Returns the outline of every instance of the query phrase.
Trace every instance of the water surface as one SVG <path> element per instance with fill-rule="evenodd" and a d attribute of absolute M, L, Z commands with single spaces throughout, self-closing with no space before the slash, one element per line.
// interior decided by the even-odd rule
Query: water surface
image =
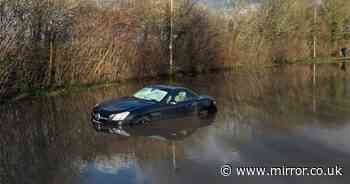
<path fill-rule="evenodd" d="M 230 72 L 204 75 L 193 78 L 182 78 L 170 82 L 188 87 L 202 94 L 209 94 L 217 99 L 219 111 L 214 119 L 203 122 L 195 118 L 179 119 L 131 129 L 131 136 L 123 136 L 118 132 L 96 132 L 91 126 L 89 114 L 92 107 L 99 102 L 128 95 L 149 84 L 170 83 L 166 80 L 154 80 L 114 85 L 61 96 L 33 98 L 0 107 L 0 183 L 9 184 L 36 184 L 57 183 L 64 184 L 73 183 L 77 184 L 142 183 L 253 183 L 348 183 L 350 174 L 350 84 L 347 74 L 331 66 L 319 67 L 316 85 L 312 81 L 312 70 L 307 66 L 254 71 Z M 249 166 L 268 167 L 285 165 L 290 166 L 334 166 L 338 164 L 343 167 L 344 176 L 322 177 L 240 177 L 236 176 L 222 177 L 219 173 L 220 166 L 228 163 L 235 167 Z"/>

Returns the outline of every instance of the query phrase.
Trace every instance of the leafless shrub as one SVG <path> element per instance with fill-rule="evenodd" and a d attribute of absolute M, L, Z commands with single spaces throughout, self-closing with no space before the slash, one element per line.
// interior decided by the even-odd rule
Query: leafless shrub
<path fill-rule="evenodd" d="M 347 27 L 350 23 L 349 1 L 343 0 L 324 1 L 320 4 L 315 4 L 309 0 L 281 0 L 251 1 L 234 1 L 234 8 L 223 13 L 214 11 L 196 0 L 176 0 L 173 17 L 175 21 L 174 35 L 170 34 L 170 10 L 169 1 L 139 0 L 119 0 L 108 3 L 104 1 L 86 0 L 0 0 L 0 96 L 13 94 L 30 89 L 57 87 L 67 85 L 93 83 L 154 76 L 168 72 L 169 64 L 169 44 L 171 36 L 174 36 L 174 50 L 175 68 L 187 72 L 201 72 L 216 68 L 229 67 L 239 64 L 261 64 L 282 63 L 286 61 L 297 61 L 311 56 L 313 47 L 313 36 L 317 36 L 317 50 L 319 56 L 327 56 L 345 46 L 350 38 Z M 314 9 L 316 5 L 318 16 L 317 23 L 314 22 Z"/>

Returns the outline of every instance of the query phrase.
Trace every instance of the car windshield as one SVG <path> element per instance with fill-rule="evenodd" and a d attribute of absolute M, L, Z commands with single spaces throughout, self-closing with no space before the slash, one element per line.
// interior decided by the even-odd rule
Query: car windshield
<path fill-rule="evenodd" d="M 136 98 L 146 100 L 160 102 L 167 96 L 168 92 L 160 89 L 154 88 L 146 87 L 137 92 L 133 95 Z"/>

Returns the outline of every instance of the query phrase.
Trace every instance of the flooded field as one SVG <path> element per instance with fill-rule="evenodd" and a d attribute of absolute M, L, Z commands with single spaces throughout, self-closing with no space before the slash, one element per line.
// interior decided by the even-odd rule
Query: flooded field
<path fill-rule="evenodd" d="M 343 71 L 328 65 L 317 69 L 317 81 L 313 83 L 312 69 L 308 66 L 272 69 L 257 72 L 251 71 L 217 73 L 190 78 L 175 79 L 172 83 L 190 88 L 202 94 L 207 94 L 217 98 L 218 112 L 212 119 L 200 120 L 195 117 L 155 123 L 148 125 L 122 129 L 114 129 L 104 132 L 98 132 L 91 126 L 90 115 L 92 107 L 98 102 L 129 95 L 148 84 L 169 84 L 168 80 L 134 82 L 93 89 L 61 96 L 33 98 L 0 107 L 0 184 L 71 184 L 147 183 L 157 183 L 267 183 L 348 183 L 350 179 L 350 80 Z M 236 176 L 235 167 L 333 167 L 337 165 L 342 167 L 343 176 Z M 220 167 L 225 164 L 231 164 L 234 169 L 232 176 L 224 177 L 220 175 Z"/>

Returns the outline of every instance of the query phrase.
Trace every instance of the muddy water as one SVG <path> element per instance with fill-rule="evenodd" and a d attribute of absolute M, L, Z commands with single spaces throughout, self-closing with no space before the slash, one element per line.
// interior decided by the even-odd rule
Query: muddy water
<path fill-rule="evenodd" d="M 52 97 L 33 98 L 0 107 L 0 184 L 30 183 L 37 184 L 56 183 L 64 184 L 68 183 L 87 184 L 121 183 L 125 184 L 134 183 L 252 183 L 348 183 L 350 174 L 350 81 L 346 74 L 331 66 L 319 68 L 316 83 L 312 83 L 312 70 L 308 66 L 272 69 L 256 72 L 249 71 L 218 73 L 191 78 L 176 79 L 171 82 L 167 80 L 158 80 L 134 82 L 87 90 L 82 92 Z M 188 118 L 156 123 L 124 130 L 113 130 L 106 132 L 98 132 L 93 129 L 89 120 L 90 109 L 98 102 L 131 94 L 145 85 L 157 83 L 174 83 L 188 87 L 202 94 L 207 94 L 217 98 L 219 111 L 214 118 L 203 121 L 196 118 Z M 237 167 L 332 167 L 337 165 L 342 168 L 342 176 L 238 176 L 235 172 Z M 224 177 L 220 175 L 220 167 L 225 164 L 230 164 L 233 169 L 232 176 Z"/>

